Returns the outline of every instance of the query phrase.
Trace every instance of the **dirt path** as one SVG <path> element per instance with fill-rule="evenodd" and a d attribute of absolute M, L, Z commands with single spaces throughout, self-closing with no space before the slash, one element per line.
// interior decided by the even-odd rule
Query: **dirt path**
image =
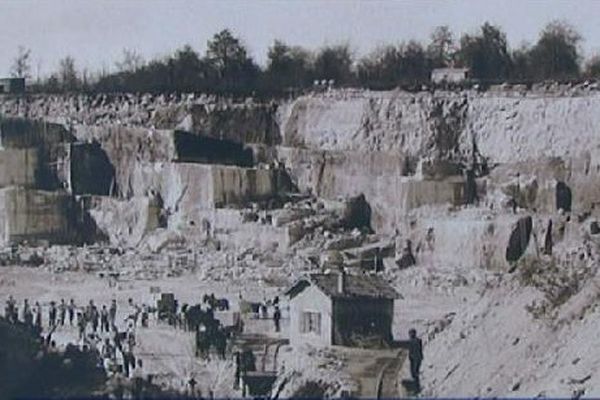
<path fill-rule="evenodd" d="M 393 398 L 404 397 L 404 393 L 401 393 L 397 382 L 400 369 L 406 356 L 402 350 L 378 350 L 356 349 L 344 349 L 343 351 L 348 367 L 348 372 L 355 381 L 359 383 L 359 387 L 357 391 L 351 394 L 353 397 L 374 399 L 378 397 L 378 391 L 382 394 L 381 398 Z M 378 383 L 382 380 L 383 384 Z"/>
<path fill-rule="evenodd" d="M 405 391 L 403 387 L 399 382 L 400 374 L 403 364 L 406 359 L 406 352 L 398 352 L 397 356 L 390 361 L 386 362 L 381 371 L 378 379 L 377 398 L 380 399 L 389 399 L 393 398 L 406 397 Z"/>

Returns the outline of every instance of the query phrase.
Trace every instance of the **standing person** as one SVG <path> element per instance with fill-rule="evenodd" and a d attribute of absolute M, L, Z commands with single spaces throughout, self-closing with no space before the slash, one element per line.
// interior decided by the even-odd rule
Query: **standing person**
<path fill-rule="evenodd" d="M 266 300 L 262 300 L 264 301 L 260 304 L 260 308 L 261 318 L 266 319 L 268 316 L 268 312 L 267 307 Z"/>
<path fill-rule="evenodd" d="M 280 332 L 280 324 L 281 314 L 280 310 L 278 306 L 275 306 L 273 317 L 275 328 L 275 332 Z"/>
<path fill-rule="evenodd" d="M 94 305 L 93 300 L 90 300 L 90 302 L 88 308 L 88 317 L 92 325 L 93 332 L 96 334 L 99 323 L 99 314 L 96 306 Z"/>
<path fill-rule="evenodd" d="M 116 372 L 115 363 L 116 365 L 116 348 L 111 342 L 110 338 L 105 338 L 105 339 L 101 348 L 101 357 L 103 361 L 103 365 L 106 372 L 111 376 Z"/>
<path fill-rule="evenodd" d="M 34 319 L 33 315 L 33 311 L 30 306 L 27 299 L 25 299 L 24 304 L 23 315 L 23 319 L 26 325 L 32 328 Z"/>
<path fill-rule="evenodd" d="M 132 320 L 135 328 L 137 325 L 138 318 L 140 311 L 139 307 L 135 304 L 132 298 L 129 298 L 128 301 L 129 310 L 129 314 L 128 318 Z"/>
<path fill-rule="evenodd" d="M 128 339 L 121 343 L 121 348 L 123 359 L 124 374 L 126 377 L 130 377 L 130 372 L 134 372 L 131 370 L 135 369 L 135 358 L 133 354 L 133 347 Z"/>
<path fill-rule="evenodd" d="M 70 326 L 73 326 L 73 321 L 74 319 L 76 306 L 75 305 L 74 300 L 75 299 L 71 298 L 68 306 L 69 322 Z"/>
<path fill-rule="evenodd" d="M 219 356 L 222 360 L 225 360 L 226 358 L 227 339 L 224 331 L 220 329 L 214 334 L 215 345 L 216 345 L 217 352 Z"/>
<path fill-rule="evenodd" d="M 189 395 L 190 393 L 190 396 L 194 397 L 196 396 L 196 392 L 195 387 L 197 383 L 193 376 L 187 382 L 190 388 Z"/>
<path fill-rule="evenodd" d="M 103 304 L 100 314 L 100 328 L 101 332 L 109 332 L 109 314 L 105 304 L 104 306 Z"/>
<path fill-rule="evenodd" d="M 142 306 L 141 319 L 141 323 L 142 327 L 146 328 L 148 327 L 148 323 L 149 315 L 148 308 L 144 303 Z"/>
<path fill-rule="evenodd" d="M 9 297 L 7 301 L 6 311 L 6 315 L 5 316 L 9 321 L 10 322 L 15 323 L 18 319 L 16 315 L 16 303 L 12 295 L 9 295 Z"/>
<path fill-rule="evenodd" d="M 113 299 L 110 306 L 109 311 L 109 318 L 110 326 L 113 327 L 115 326 L 116 315 L 117 311 L 117 304 L 115 299 Z"/>
<path fill-rule="evenodd" d="M 56 305 L 54 301 L 51 301 L 50 303 L 50 307 L 48 312 L 49 320 L 49 326 L 52 328 L 56 326 L 57 310 Z"/>
<path fill-rule="evenodd" d="M 411 375 L 417 387 L 421 386 L 420 385 L 420 366 L 423 360 L 422 341 L 421 339 L 417 337 L 415 329 L 409 329 L 409 339 L 408 344 L 410 367 Z"/>
<path fill-rule="evenodd" d="M 40 302 L 36 302 L 35 305 L 35 323 L 34 325 L 41 328 L 42 324 L 42 309 L 40 304 L 38 303 Z"/>
<path fill-rule="evenodd" d="M 28 316 L 31 312 L 30 306 L 28 300 L 29 299 L 24 299 L 23 310 L 23 320 L 27 325 L 28 320 Z M 31 319 L 31 323 L 33 320 L 34 319 Z"/>
<path fill-rule="evenodd" d="M 80 342 L 85 337 L 85 333 L 86 323 L 87 325 L 86 319 L 82 313 L 83 312 L 78 312 L 77 315 L 77 322 L 79 334 L 79 338 Z"/>
<path fill-rule="evenodd" d="M 59 306 L 59 321 L 61 326 L 64 326 L 67 307 L 67 306 L 63 297 Z"/>
<path fill-rule="evenodd" d="M 115 355 L 115 350 L 114 346 L 110 343 L 110 338 L 105 338 L 101 351 L 101 356 L 105 359 L 113 359 Z"/>

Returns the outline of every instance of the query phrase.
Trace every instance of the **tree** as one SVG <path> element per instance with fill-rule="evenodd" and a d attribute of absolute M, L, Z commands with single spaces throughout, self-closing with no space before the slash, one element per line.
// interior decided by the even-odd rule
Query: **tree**
<path fill-rule="evenodd" d="M 52 74 L 46 81 L 44 85 L 44 90 L 49 93 L 56 93 L 60 91 L 60 81 L 56 74 Z"/>
<path fill-rule="evenodd" d="M 235 37 L 229 30 L 226 29 L 213 36 L 212 40 L 208 40 L 207 51 L 207 58 L 211 64 L 217 71 L 222 79 L 229 73 L 241 70 L 248 59 L 247 52 L 245 48 L 242 44 L 239 38 Z"/>
<path fill-rule="evenodd" d="M 176 52 L 171 63 L 173 70 L 174 89 L 181 92 L 201 90 L 201 84 L 206 75 L 205 66 L 198 54 L 190 45 L 186 45 L 177 51 Z"/>
<path fill-rule="evenodd" d="M 296 88 L 306 86 L 310 80 L 310 56 L 308 52 L 300 47 L 291 47 L 276 39 L 268 51 L 268 62 L 266 71 L 266 75 L 271 88 L 278 90 L 286 89 L 291 87 Z"/>
<path fill-rule="evenodd" d="M 260 70 L 248 55 L 246 49 L 239 38 L 235 37 L 229 30 L 226 29 L 214 35 L 212 39 L 208 41 L 207 48 L 206 58 L 209 65 L 216 74 L 216 81 L 214 85 L 221 90 L 237 92 L 246 92 L 251 91 L 254 87 L 256 79 Z"/>
<path fill-rule="evenodd" d="M 595 55 L 586 63 L 585 74 L 586 77 L 591 78 L 599 79 L 600 77 L 600 55 Z"/>
<path fill-rule="evenodd" d="M 519 81 L 528 81 L 533 79 L 532 69 L 532 65 L 531 48 L 524 43 L 521 47 L 513 51 L 511 55 L 511 61 L 512 59 L 510 74 L 511 79 Z"/>
<path fill-rule="evenodd" d="M 532 69 L 535 77 L 539 79 L 570 79 L 578 76 L 579 72 L 579 62 L 580 58 L 578 50 L 578 45 L 582 38 L 575 29 L 565 22 L 557 21 L 553 21 L 546 26 L 542 31 L 538 41 L 531 51 Z"/>
<path fill-rule="evenodd" d="M 413 41 L 411 41 L 402 47 L 402 80 L 404 84 L 416 85 L 429 81 L 430 67 L 424 50 L 420 43 Z"/>
<path fill-rule="evenodd" d="M 507 47 L 506 35 L 497 27 L 487 22 L 481 26 L 479 35 L 471 35 L 465 34 L 460 41 L 460 48 L 458 56 L 461 65 L 470 69 L 472 76 L 478 79 L 494 81 L 505 79 L 509 71 L 511 62 Z"/>
<path fill-rule="evenodd" d="M 116 67 L 119 72 L 133 72 L 137 71 L 144 66 L 145 62 L 143 57 L 138 53 L 134 50 L 124 48 L 121 61 L 116 62 Z"/>
<path fill-rule="evenodd" d="M 22 46 L 19 46 L 17 55 L 12 64 L 11 69 L 11 76 L 15 78 L 25 78 L 27 79 L 31 77 L 30 72 L 31 69 L 30 60 L 31 51 Z"/>
<path fill-rule="evenodd" d="M 389 46 L 381 47 L 359 62 L 358 69 L 358 77 L 361 83 L 371 88 L 378 89 L 390 89 L 402 84 L 413 86 L 424 83 L 428 81 L 431 68 L 430 63 L 421 44 L 413 41 L 396 46 Z"/>
<path fill-rule="evenodd" d="M 443 25 L 435 28 L 431 35 L 429 44 L 427 48 L 427 54 L 434 68 L 446 67 L 452 64 L 452 60 L 454 51 L 454 44 L 453 35 L 448 26 Z"/>
<path fill-rule="evenodd" d="M 67 56 L 59 61 L 59 72 L 60 82 L 63 90 L 70 91 L 77 89 L 79 82 L 74 60 L 71 56 Z"/>
<path fill-rule="evenodd" d="M 394 46 L 388 45 L 374 50 L 371 54 L 361 60 L 358 65 L 358 77 L 361 83 L 369 88 L 380 89 L 389 89 L 396 86 L 400 83 L 402 76 L 402 55 L 398 48 Z"/>
<path fill-rule="evenodd" d="M 321 49 L 315 58 L 314 67 L 314 74 L 316 79 L 321 79 L 334 80 L 338 84 L 346 84 L 351 82 L 352 78 L 352 69 L 353 58 L 348 45 L 344 43 L 343 45 L 327 46 Z"/>

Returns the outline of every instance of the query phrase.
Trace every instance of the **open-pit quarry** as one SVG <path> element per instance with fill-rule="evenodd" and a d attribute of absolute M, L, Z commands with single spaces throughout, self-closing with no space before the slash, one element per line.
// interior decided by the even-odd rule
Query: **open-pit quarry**
<path fill-rule="evenodd" d="M 0 235 L 1 253 L 0 290 L 5 301 L 10 294 L 20 307 L 25 299 L 41 302 L 45 321 L 50 302 L 73 298 L 78 305 L 109 303 L 116 298 L 121 315 L 129 300 L 154 306 L 161 293 L 173 293 L 181 305 L 201 303 L 204 293 L 228 299 L 232 314 L 242 311 L 244 302 L 257 303 L 279 296 L 281 303 L 281 332 L 274 332 L 271 321 L 244 314 L 244 334 L 235 340 L 253 343 L 264 370 L 272 372 L 271 397 L 318 396 L 397 397 L 413 395 L 406 352 L 401 349 L 290 343 L 289 288 L 306 274 L 344 269 L 346 275 L 377 275 L 399 294 L 393 309 L 392 339 L 406 341 L 410 327 L 424 340 L 420 396 L 600 397 L 600 274 L 598 270 L 600 230 L 600 92 L 584 88 L 518 90 L 504 87 L 484 92 L 423 92 L 339 90 L 268 102 L 225 100 L 203 95 L 29 95 L 0 97 Z M 192 376 L 200 393 L 221 398 L 246 396 L 234 382 L 234 356 L 202 358 L 195 355 L 193 334 L 151 320 L 148 328 L 138 328 L 136 354 L 159 387 L 180 394 L 189 393 Z M 61 326 L 53 333 L 59 347 L 77 339 L 76 328 Z"/>

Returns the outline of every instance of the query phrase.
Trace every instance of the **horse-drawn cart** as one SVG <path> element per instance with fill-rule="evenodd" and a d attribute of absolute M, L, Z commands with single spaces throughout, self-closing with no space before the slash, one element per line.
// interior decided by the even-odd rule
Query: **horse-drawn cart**
<path fill-rule="evenodd" d="M 158 318 L 161 321 L 166 321 L 170 325 L 174 325 L 176 321 L 176 315 L 178 303 L 173 293 L 162 293 L 160 298 L 157 302 L 157 306 Z"/>

